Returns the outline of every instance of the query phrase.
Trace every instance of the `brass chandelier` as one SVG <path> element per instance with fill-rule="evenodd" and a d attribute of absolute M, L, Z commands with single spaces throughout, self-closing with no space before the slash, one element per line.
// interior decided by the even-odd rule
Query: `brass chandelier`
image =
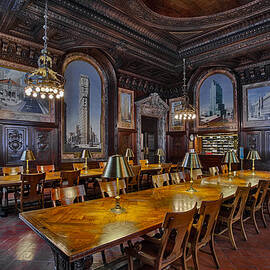
<path fill-rule="evenodd" d="M 194 120 L 196 117 L 195 109 L 194 108 L 189 102 L 189 98 L 187 93 L 186 76 L 186 61 L 184 57 L 183 62 L 183 85 L 182 90 L 183 94 L 181 108 L 180 106 L 178 111 L 177 108 L 174 113 L 174 115 L 175 119 L 184 120 Z"/>
<path fill-rule="evenodd" d="M 47 37 L 47 33 L 48 25 L 47 27 L 48 13 L 48 1 L 46 0 L 45 5 L 45 13 L 44 15 L 45 23 L 43 27 L 44 29 L 44 34 L 43 38 L 44 42 L 44 47 L 41 51 L 41 55 L 38 60 L 38 69 L 31 73 L 26 74 L 25 78 L 25 82 L 27 86 L 25 88 L 25 94 L 32 97 L 36 98 L 39 96 L 43 99 L 47 98 L 52 99 L 56 98 L 59 99 L 64 96 L 64 85 L 65 81 L 63 76 L 52 70 L 52 58 L 48 56 L 47 43 L 48 38 Z"/>

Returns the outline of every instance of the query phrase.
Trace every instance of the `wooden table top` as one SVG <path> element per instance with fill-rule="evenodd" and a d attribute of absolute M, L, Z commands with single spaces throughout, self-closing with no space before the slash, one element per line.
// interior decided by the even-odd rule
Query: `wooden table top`
<path fill-rule="evenodd" d="M 253 186 L 257 184 L 258 180 L 263 178 L 270 179 L 270 172 L 256 172 L 255 177 L 248 171 L 237 172 L 236 176 L 232 176 L 232 181 L 228 180 L 228 176 L 223 175 L 214 177 L 204 178 L 201 184 L 196 182 L 194 185 L 198 192 L 191 193 L 186 191 L 189 186 L 189 182 L 179 185 L 173 185 L 160 188 L 146 190 L 122 195 L 120 200 L 121 206 L 125 208 L 127 212 L 120 214 L 114 214 L 109 210 L 115 205 L 115 198 L 104 198 L 66 206 L 21 213 L 20 218 L 42 237 L 47 241 L 50 246 L 59 250 L 68 257 L 71 262 L 91 254 L 95 253 L 151 231 L 161 226 L 166 213 L 170 211 L 186 211 L 192 208 L 196 201 L 200 207 L 202 200 L 216 200 L 223 192 L 224 199 L 233 196 L 238 185 L 247 185 L 250 181 Z M 224 184 L 213 184 L 215 180 Z M 231 185 L 226 185 L 227 181 L 230 181 Z"/>

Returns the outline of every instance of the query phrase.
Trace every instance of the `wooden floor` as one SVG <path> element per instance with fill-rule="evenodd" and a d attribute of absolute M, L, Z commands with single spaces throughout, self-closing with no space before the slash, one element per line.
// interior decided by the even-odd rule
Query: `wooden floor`
<path fill-rule="evenodd" d="M 22 222 L 19 219 L 16 214 L 11 214 L 6 218 L 0 218 L 0 270 L 20 270 L 24 269 L 31 270 L 53 270 L 54 264 L 52 254 L 46 243 L 40 238 Z M 235 230 L 235 235 L 237 240 L 238 250 L 232 250 L 230 242 L 222 239 L 216 239 L 216 247 L 217 253 L 221 266 L 220 270 L 247 270 L 251 269 L 256 270 L 270 270 L 270 219 L 268 215 L 267 220 L 269 227 L 265 229 L 260 221 L 259 224 L 261 232 L 258 236 L 250 222 L 246 226 L 248 238 L 247 243 L 241 239 L 240 231 Z M 201 252 L 199 255 L 200 270 L 206 270 L 215 269 L 211 257 Z M 106 251 L 108 262 L 121 256 L 119 247 L 114 248 Z M 100 253 L 94 256 L 94 267 L 97 268 L 102 265 Z M 126 270 L 128 267 L 122 267 L 121 270 Z M 188 265 L 192 266 L 191 261 Z"/>

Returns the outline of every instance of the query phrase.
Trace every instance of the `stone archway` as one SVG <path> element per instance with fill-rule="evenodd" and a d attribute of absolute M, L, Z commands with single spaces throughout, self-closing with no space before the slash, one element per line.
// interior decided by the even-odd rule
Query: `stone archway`
<path fill-rule="evenodd" d="M 137 138 L 137 159 L 138 163 L 141 158 L 141 153 L 142 149 L 141 144 L 141 140 L 142 126 L 141 121 L 142 115 L 145 116 L 154 117 L 158 119 L 158 148 L 162 148 L 164 151 L 166 157 L 166 123 L 167 113 L 169 110 L 169 106 L 161 99 L 157 93 L 151 93 L 148 97 L 143 99 L 136 102 L 135 101 L 136 109 L 136 116 Z M 163 161 L 165 160 L 165 156 L 162 160 Z"/>

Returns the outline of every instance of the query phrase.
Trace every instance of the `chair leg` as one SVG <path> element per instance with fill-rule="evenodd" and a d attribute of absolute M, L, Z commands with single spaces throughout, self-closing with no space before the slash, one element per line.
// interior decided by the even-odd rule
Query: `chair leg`
<path fill-rule="evenodd" d="M 268 199 L 266 202 L 267 205 L 266 205 L 269 217 L 270 215 L 270 193 Z"/>
<path fill-rule="evenodd" d="M 243 217 L 243 215 L 240 219 L 240 222 L 241 230 L 244 240 L 247 241 L 247 237 L 244 226 Z"/>
<path fill-rule="evenodd" d="M 199 270 L 198 257 L 198 252 L 196 247 L 192 247 L 191 250 L 192 256 L 194 267 L 195 270 Z"/>
<path fill-rule="evenodd" d="M 188 270 L 187 266 L 186 253 L 186 248 L 183 252 L 183 254 L 181 258 L 182 264 L 182 266 L 183 270 Z"/>
<path fill-rule="evenodd" d="M 256 214 L 256 212 L 252 210 L 251 213 L 252 218 L 253 222 L 254 225 L 257 233 L 258 235 L 260 233 L 256 220 L 255 212 Z"/>
<path fill-rule="evenodd" d="M 263 211 L 263 205 L 262 205 L 260 210 L 261 214 L 261 215 L 265 229 L 267 226 L 267 225 Z"/>
<path fill-rule="evenodd" d="M 232 245 L 235 250 L 237 249 L 237 248 L 234 237 L 232 227 L 232 223 L 230 223 L 229 225 L 228 223 L 229 231 L 229 237 Z"/>
<path fill-rule="evenodd" d="M 103 251 L 101 251 L 102 258 L 103 264 L 104 265 L 108 264 L 107 263 L 104 249 Z"/>
<path fill-rule="evenodd" d="M 120 249 L 123 256 L 125 253 L 124 245 L 121 243 L 120 245 Z"/>
<path fill-rule="evenodd" d="M 128 270 L 134 270 L 134 265 L 132 256 L 128 256 Z"/>
<path fill-rule="evenodd" d="M 215 247 L 214 239 L 214 235 L 212 233 L 211 240 L 209 242 L 210 249 L 215 263 L 217 268 L 220 268 L 219 262 L 216 254 Z"/>

